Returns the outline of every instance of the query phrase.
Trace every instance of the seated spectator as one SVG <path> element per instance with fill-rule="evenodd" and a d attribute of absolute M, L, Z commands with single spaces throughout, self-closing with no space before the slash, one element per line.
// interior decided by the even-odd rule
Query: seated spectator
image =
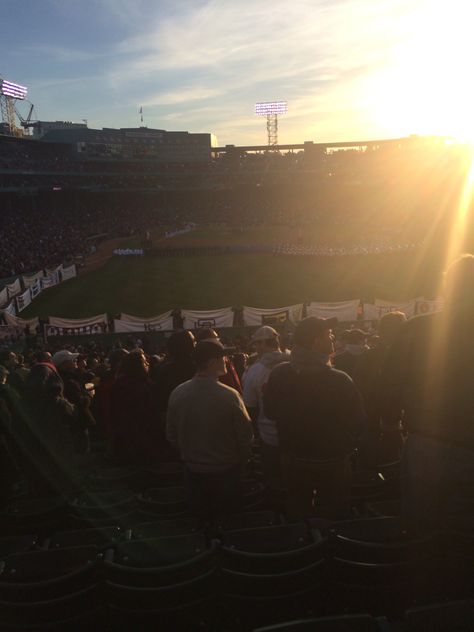
<path fill-rule="evenodd" d="M 336 518 L 346 513 L 351 481 L 351 469 L 350 456 L 365 425 L 365 414 L 360 394 L 348 374 L 331 367 L 328 359 L 333 351 L 333 336 L 331 330 L 338 320 L 310 317 L 303 320 L 297 325 L 294 336 L 294 343 L 289 362 L 285 362 L 272 369 L 263 395 L 265 416 L 276 421 L 282 458 L 284 462 L 288 494 L 288 513 L 293 517 L 302 517 L 315 513 L 323 517 Z"/>
<path fill-rule="evenodd" d="M 198 343 L 195 354 L 197 371 L 194 377 L 174 389 L 170 397 L 167 415 L 167 436 L 169 441 L 177 447 L 185 464 L 189 499 L 193 512 L 204 521 L 210 521 L 220 515 L 242 510 L 242 479 L 244 467 L 250 452 L 252 437 L 250 418 L 241 397 L 237 391 L 219 382 L 219 377 L 225 373 L 225 349 L 218 340 Z"/>

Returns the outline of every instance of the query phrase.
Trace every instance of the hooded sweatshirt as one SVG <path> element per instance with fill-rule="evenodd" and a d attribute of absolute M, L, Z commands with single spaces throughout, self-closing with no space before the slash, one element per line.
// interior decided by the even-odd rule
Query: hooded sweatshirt
<path fill-rule="evenodd" d="M 361 397 L 351 378 L 344 372 L 336 370 L 329 365 L 327 356 L 321 356 L 310 350 L 295 346 L 291 353 L 290 361 L 278 365 L 272 370 L 265 388 L 263 400 L 265 415 L 276 422 L 282 452 L 303 459 L 313 460 L 337 458 L 348 454 L 355 447 L 358 435 L 362 432 L 366 419 Z"/>
<path fill-rule="evenodd" d="M 261 440 L 268 445 L 275 446 L 279 446 L 278 433 L 276 422 L 267 418 L 264 413 L 263 408 L 263 390 L 272 369 L 279 364 L 288 360 L 289 356 L 287 353 L 279 351 L 272 351 L 263 354 L 254 364 L 250 366 L 243 378 L 243 398 L 245 403 L 248 408 L 258 409 L 257 425 Z"/>

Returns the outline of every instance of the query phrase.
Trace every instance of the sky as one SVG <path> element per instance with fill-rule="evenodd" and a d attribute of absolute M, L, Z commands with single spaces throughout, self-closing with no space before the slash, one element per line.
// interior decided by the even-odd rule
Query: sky
<path fill-rule="evenodd" d="M 473 9 L 469 0 L 267 0 L 21 0 L 0 0 L 0 76 L 27 86 L 39 120 L 88 121 L 89 128 L 140 126 L 139 108 L 143 108 L 144 125 L 151 128 L 215 133 L 219 144 L 265 144 L 266 120 L 254 115 L 255 101 L 287 100 L 288 113 L 279 117 L 279 143 L 324 142 L 398 137 L 413 134 L 442 134 L 474 139 L 474 88 L 470 86 L 474 43 L 470 28 Z"/>

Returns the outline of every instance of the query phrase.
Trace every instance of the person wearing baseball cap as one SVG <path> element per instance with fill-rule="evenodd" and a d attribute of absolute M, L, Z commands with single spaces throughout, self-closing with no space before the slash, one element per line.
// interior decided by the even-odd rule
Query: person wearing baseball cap
<path fill-rule="evenodd" d="M 243 467 L 250 453 L 252 434 L 250 418 L 240 395 L 236 390 L 219 382 L 219 377 L 225 373 L 225 349 L 219 339 L 200 341 L 195 348 L 196 376 L 176 387 L 170 395 L 167 414 L 167 440 L 177 448 L 185 465 L 186 481 L 190 506 L 197 517 L 207 523 L 220 515 L 242 510 L 242 481 Z"/>
<path fill-rule="evenodd" d="M 365 425 L 366 418 L 361 397 L 351 378 L 347 374 L 332 367 L 329 359 L 334 350 L 332 329 L 337 323 L 337 319 L 323 319 L 315 317 L 308 317 L 300 322 L 295 330 L 290 360 L 275 367 L 271 372 L 263 394 L 264 411 L 266 416 L 277 424 L 282 461 L 286 475 L 286 483 L 288 491 L 287 510 L 290 516 L 301 518 L 312 514 L 331 519 L 345 516 L 347 511 L 351 480 L 351 469 L 350 456 Z"/>

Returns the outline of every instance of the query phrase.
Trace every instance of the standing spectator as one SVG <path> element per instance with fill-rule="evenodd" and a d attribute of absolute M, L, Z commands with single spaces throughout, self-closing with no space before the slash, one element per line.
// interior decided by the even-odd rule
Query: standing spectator
<path fill-rule="evenodd" d="M 355 368 L 359 360 L 368 349 L 366 342 L 366 333 L 359 329 L 352 329 L 344 332 L 343 336 L 344 348 L 341 352 L 334 355 L 333 360 L 333 364 L 336 369 L 346 372 L 349 376 L 353 377 Z"/>
<path fill-rule="evenodd" d="M 148 363 L 142 349 L 136 349 L 122 358 L 115 383 L 111 386 L 110 409 L 110 420 L 112 439 L 112 449 L 113 455 L 119 462 L 139 464 L 150 462 L 158 455 L 161 446 L 157 443 L 157 419 L 154 405 L 152 387 L 148 377 Z"/>
<path fill-rule="evenodd" d="M 219 377 L 225 373 L 225 349 L 218 340 L 197 343 L 196 352 L 197 374 L 191 379 L 177 387 L 171 394 L 167 415 L 167 436 L 169 441 L 178 448 L 185 466 L 190 505 L 197 516 L 204 521 L 209 521 L 217 516 L 242 509 L 242 478 L 244 465 L 250 453 L 252 434 L 250 419 L 242 399 L 237 391 L 219 382 Z"/>
<path fill-rule="evenodd" d="M 20 396 L 23 392 L 24 380 L 24 376 L 18 373 L 17 368 L 18 370 L 19 365 L 16 353 L 12 351 L 6 351 L 3 355 L 3 364 L 8 371 L 8 375 L 7 380 L 8 385 L 15 389 L 15 390 Z"/>
<path fill-rule="evenodd" d="M 223 375 L 219 377 L 219 381 L 233 388 L 242 394 L 242 385 L 239 377 L 231 358 L 229 356 L 225 356 L 226 371 Z M 197 342 L 220 340 L 219 336 L 215 330 L 206 328 L 196 330 L 195 337 Z"/>
<path fill-rule="evenodd" d="M 79 418 L 79 423 L 76 427 L 75 440 L 76 452 L 83 453 L 89 452 L 90 447 L 89 442 L 89 427 L 95 425 L 95 420 L 90 410 L 91 404 L 91 398 L 85 389 L 81 379 L 81 375 L 77 370 L 77 359 L 80 355 L 64 349 L 55 353 L 52 358 L 52 363 L 56 368 L 63 382 L 63 389 L 65 398 L 76 407 Z"/>
<path fill-rule="evenodd" d="M 280 489 L 284 486 L 281 474 L 279 442 L 277 427 L 275 421 L 267 418 L 263 410 L 263 390 L 273 367 L 289 359 L 289 355 L 280 350 L 278 333 L 270 327 L 266 327 L 262 333 L 261 346 L 261 354 L 256 362 L 245 372 L 243 395 L 244 402 L 253 421 L 257 428 L 258 435 L 261 441 L 264 472 L 267 483 L 271 489 Z"/>
<path fill-rule="evenodd" d="M 278 365 L 271 371 L 264 393 L 264 412 L 267 417 L 276 421 L 281 453 L 286 465 L 286 477 L 288 492 L 288 513 L 295 517 L 303 517 L 314 513 L 315 507 L 318 514 L 325 517 L 334 518 L 346 513 L 351 481 L 351 466 L 350 457 L 365 423 L 365 413 L 360 395 L 350 377 L 345 373 L 331 367 L 329 358 L 333 351 L 333 337 L 331 329 L 338 320 L 310 317 L 301 321 L 296 327 L 290 361 Z"/>
<path fill-rule="evenodd" d="M 69 492 L 77 487 L 77 459 L 74 440 L 81 425 L 77 408 L 64 397 L 63 382 L 54 364 L 46 362 L 39 362 L 32 367 L 26 381 L 24 401 L 25 405 L 24 424 L 13 426 L 13 435 L 24 457 L 23 463 L 31 486 L 39 495 L 49 495 L 53 493 Z"/>
<path fill-rule="evenodd" d="M 439 528 L 450 515 L 462 516 L 471 511 L 474 501 L 474 392 L 472 378 L 474 363 L 474 340 L 472 336 L 472 325 L 474 321 L 474 255 L 463 255 L 452 263 L 445 272 L 444 307 L 442 312 L 413 317 L 408 321 L 390 350 L 383 375 L 384 391 L 383 421 L 397 426 L 402 416 L 407 435 L 402 458 L 402 474 L 404 485 L 402 492 L 402 507 L 407 527 L 418 533 Z"/>
<path fill-rule="evenodd" d="M 353 375 L 354 381 L 363 398 L 368 418 L 367 430 L 361 441 L 359 452 L 358 461 L 362 466 L 370 469 L 380 464 L 399 460 L 401 453 L 402 443 L 401 428 L 396 425 L 388 425 L 382 426 L 382 399 L 383 395 L 382 372 L 386 358 L 390 348 L 403 328 L 406 318 L 405 313 L 396 311 L 383 314 L 378 327 L 379 340 L 377 345 L 359 356 Z"/>
<path fill-rule="evenodd" d="M 162 363 L 156 366 L 151 377 L 155 385 L 155 391 L 157 400 L 158 412 L 161 418 L 165 420 L 169 397 L 172 391 L 180 384 L 190 379 L 195 374 L 196 368 L 194 357 L 195 340 L 193 335 L 190 331 L 182 330 L 171 335 L 167 343 L 167 359 Z"/>

